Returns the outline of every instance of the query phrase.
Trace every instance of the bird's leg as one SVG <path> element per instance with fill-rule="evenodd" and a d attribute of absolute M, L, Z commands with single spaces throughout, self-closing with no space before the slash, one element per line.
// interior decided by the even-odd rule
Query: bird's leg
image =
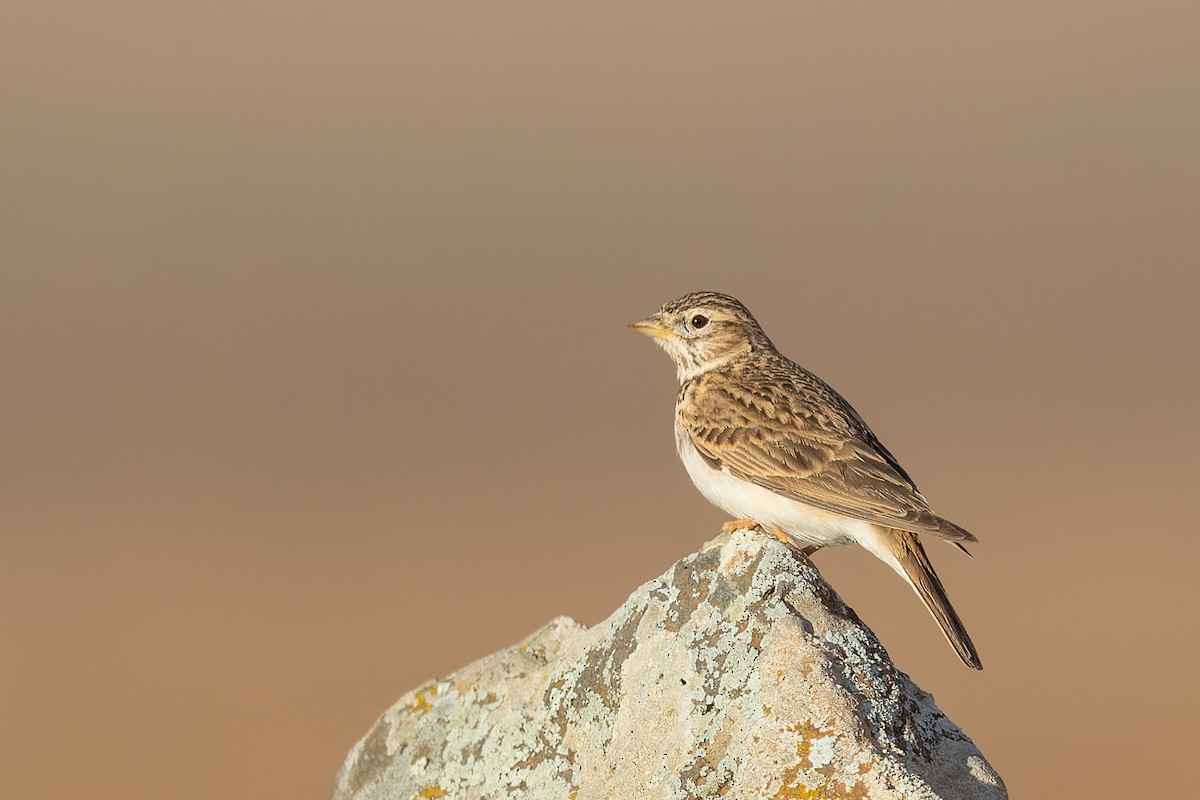
<path fill-rule="evenodd" d="M 822 545 L 817 545 L 815 544 L 802 548 L 801 552 L 807 557 L 811 556 L 820 549 L 822 548 Z"/>
<path fill-rule="evenodd" d="M 747 518 L 743 518 L 726 522 L 722 526 L 722 532 L 728 534 L 740 530 L 762 530 L 761 526 L 757 521 Z"/>

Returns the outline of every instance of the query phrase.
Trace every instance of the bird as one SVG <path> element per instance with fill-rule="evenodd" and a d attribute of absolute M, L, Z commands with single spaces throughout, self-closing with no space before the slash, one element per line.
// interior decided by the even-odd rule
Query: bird
<path fill-rule="evenodd" d="M 946 540 L 966 552 L 963 543 L 978 541 L 969 531 L 935 514 L 913 480 L 850 404 L 827 383 L 780 353 L 746 306 L 728 294 L 700 290 L 666 303 L 656 314 L 628 326 L 652 338 L 674 360 L 680 385 L 675 412 L 676 449 L 691 479 L 704 498 L 736 518 L 722 527 L 727 532 L 743 528 L 761 529 L 809 555 L 824 546 L 859 544 L 893 569 L 919 596 L 962 661 L 971 668 L 982 669 L 980 657 L 922 546 L 922 537 Z"/>

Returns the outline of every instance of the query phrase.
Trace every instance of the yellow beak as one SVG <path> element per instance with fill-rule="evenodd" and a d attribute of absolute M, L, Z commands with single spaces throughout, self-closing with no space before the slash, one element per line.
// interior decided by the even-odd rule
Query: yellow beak
<path fill-rule="evenodd" d="M 668 339 L 677 338 L 678 334 L 674 331 L 664 326 L 655 318 L 655 317 L 651 317 L 637 322 L 631 323 L 628 327 L 650 337 L 662 339 Z"/>

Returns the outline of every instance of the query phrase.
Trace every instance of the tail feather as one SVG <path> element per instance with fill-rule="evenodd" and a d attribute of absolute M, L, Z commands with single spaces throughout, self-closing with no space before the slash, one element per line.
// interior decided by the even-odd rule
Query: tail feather
<path fill-rule="evenodd" d="M 952 606 L 942 585 L 917 536 L 908 532 L 891 530 L 884 533 L 880 538 L 889 554 L 896 560 L 893 566 L 899 569 L 938 623 L 946 637 L 966 665 L 975 669 L 982 669 L 981 660 L 963 624 Z"/>
<path fill-rule="evenodd" d="M 977 537 L 969 531 L 954 523 L 944 518 L 933 516 L 936 521 L 938 526 L 936 530 L 926 531 L 921 532 L 927 532 L 934 536 L 948 540 L 956 544 L 963 541 L 974 543 L 978 542 Z"/>

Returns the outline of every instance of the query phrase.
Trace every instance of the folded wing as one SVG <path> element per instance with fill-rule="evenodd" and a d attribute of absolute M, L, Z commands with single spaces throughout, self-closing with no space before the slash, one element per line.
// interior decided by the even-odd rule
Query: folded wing
<path fill-rule="evenodd" d="M 697 449 L 714 464 L 734 475 L 782 495 L 839 514 L 904 531 L 932 535 L 952 541 L 977 541 L 971 533 L 935 515 L 908 475 L 844 399 L 816 377 L 791 363 L 794 374 L 766 374 L 751 382 L 706 381 L 702 375 L 685 391 L 679 418 Z"/>

